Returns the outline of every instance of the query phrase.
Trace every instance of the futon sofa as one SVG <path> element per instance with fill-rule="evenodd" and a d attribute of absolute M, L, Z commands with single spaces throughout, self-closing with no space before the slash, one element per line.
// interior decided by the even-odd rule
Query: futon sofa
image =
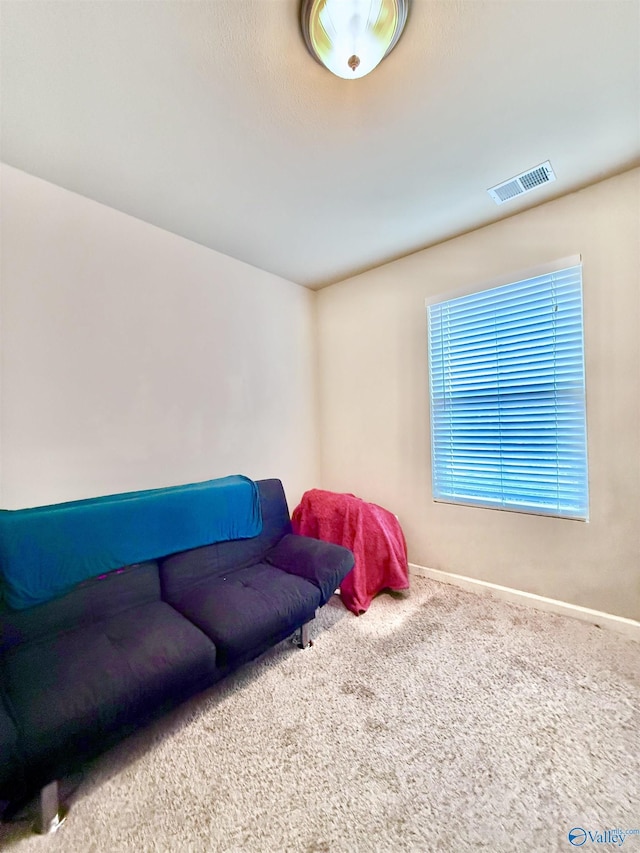
<path fill-rule="evenodd" d="M 300 631 L 300 645 L 308 645 L 308 625 L 354 565 L 353 553 L 342 547 L 292 534 L 287 504 L 280 480 L 265 480 L 255 483 L 262 528 L 257 535 L 223 541 L 162 555 L 86 579 L 51 600 L 17 609 L 5 601 L 0 606 L 0 793 L 5 819 L 40 791 L 40 831 L 49 831 L 59 822 L 56 780 L 77 772 L 83 763 L 184 700 L 211 685 L 282 640 Z"/>

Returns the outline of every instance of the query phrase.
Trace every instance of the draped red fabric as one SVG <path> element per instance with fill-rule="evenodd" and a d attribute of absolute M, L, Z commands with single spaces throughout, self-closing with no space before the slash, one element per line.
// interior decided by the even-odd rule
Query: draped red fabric
<path fill-rule="evenodd" d="M 409 588 L 407 549 L 403 532 L 397 519 L 391 512 L 375 504 L 366 502 L 352 494 L 341 494 L 313 488 L 303 494 L 300 504 L 293 510 L 292 521 L 294 532 L 347 547 L 355 554 L 355 568 L 347 575 L 340 587 L 341 597 L 346 607 L 357 615 L 366 611 L 375 595 L 383 589 L 402 590 Z"/>

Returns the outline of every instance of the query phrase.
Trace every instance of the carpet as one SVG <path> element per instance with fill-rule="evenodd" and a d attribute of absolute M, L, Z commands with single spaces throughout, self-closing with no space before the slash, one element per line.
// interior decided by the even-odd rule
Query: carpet
<path fill-rule="evenodd" d="M 583 849 L 612 849 L 616 845 L 598 843 L 596 833 L 613 829 L 640 830 L 640 645 L 630 639 L 566 617 L 540 612 L 414 576 L 410 593 L 378 595 L 367 614 L 356 618 L 334 597 L 315 620 L 313 648 L 300 652 L 288 641 L 93 762 L 73 796 L 67 824 L 49 838 L 29 835 L 26 823 L 6 824 L 0 831 L 0 846 L 23 853 L 91 853 L 95 851 L 210 851 L 223 853 L 354 853 L 410 851 L 571 851 L 568 834 L 574 827 L 585 832 Z M 623 850 L 640 852 L 640 834 L 624 835 Z"/>

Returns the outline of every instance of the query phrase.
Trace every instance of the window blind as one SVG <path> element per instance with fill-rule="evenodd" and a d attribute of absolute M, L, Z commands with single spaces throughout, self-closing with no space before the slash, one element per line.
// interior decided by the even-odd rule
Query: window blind
<path fill-rule="evenodd" d="M 431 401 L 433 499 L 587 519 L 588 507 L 581 265 L 579 265 L 428 306 L 428 346 Z"/>

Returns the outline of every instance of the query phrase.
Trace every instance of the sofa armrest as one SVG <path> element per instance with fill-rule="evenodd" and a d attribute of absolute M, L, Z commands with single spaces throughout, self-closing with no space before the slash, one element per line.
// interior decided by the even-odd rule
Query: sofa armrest
<path fill-rule="evenodd" d="M 353 567 L 355 560 L 351 551 L 344 547 L 309 537 L 293 534 L 287 534 L 265 556 L 265 560 L 274 567 L 308 580 L 320 589 L 322 597 L 322 606 L 326 603 L 345 577 Z"/>

